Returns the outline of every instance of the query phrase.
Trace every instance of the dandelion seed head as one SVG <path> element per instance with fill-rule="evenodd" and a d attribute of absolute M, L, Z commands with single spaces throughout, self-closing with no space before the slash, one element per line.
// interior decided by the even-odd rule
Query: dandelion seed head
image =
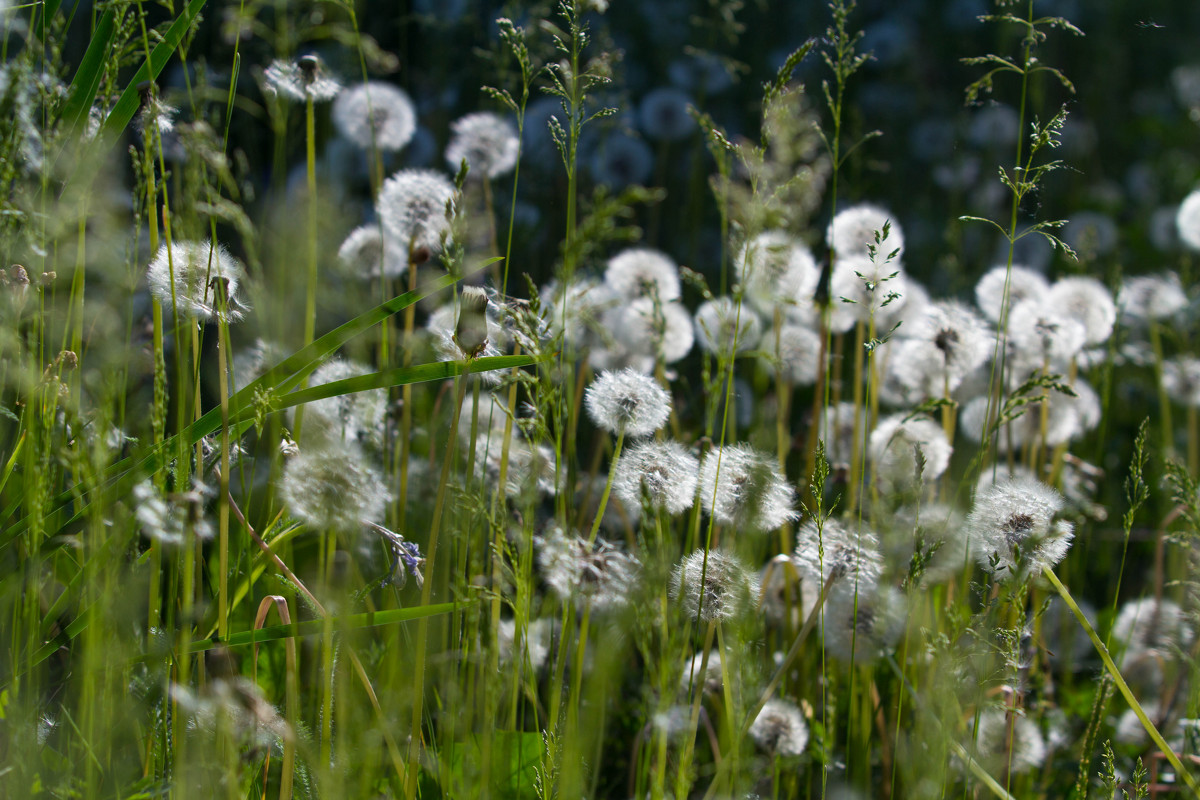
<path fill-rule="evenodd" d="M 840 521 L 830 518 L 819 527 L 813 519 L 802 524 L 797 536 L 798 544 L 791 559 L 802 579 L 819 589 L 830 579 L 842 582 L 863 592 L 875 585 L 882 575 L 884 566 L 877 536 L 869 531 L 853 532 Z"/>
<path fill-rule="evenodd" d="M 607 137 L 592 155 L 589 164 L 595 182 L 618 190 L 631 185 L 643 185 L 650 179 L 654 164 L 654 154 L 650 147 L 641 139 L 622 133 L 618 133 Z"/>
<path fill-rule="evenodd" d="M 990 269 L 976 284 L 975 295 L 979 309 L 987 319 L 994 323 L 1000 320 L 1004 298 L 1004 288 L 1008 272 L 1006 265 L 999 265 Z M 1009 284 L 1009 298 L 1010 308 L 1027 299 L 1044 297 L 1050 285 L 1040 273 L 1026 266 L 1013 264 Z"/>
<path fill-rule="evenodd" d="M 1186 612 L 1175 601 L 1165 598 L 1148 597 L 1125 602 L 1113 623 L 1112 639 L 1125 645 L 1128 659 L 1148 652 L 1170 660 L 1176 658 L 1181 651 L 1186 653 L 1194 642 L 1195 634 Z"/>
<path fill-rule="evenodd" d="M 749 729 L 749 735 L 760 748 L 773 755 L 788 757 L 800 756 L 804 751 L 808 741 L 808 727 L 801 711 L 796 705 L 778 698 L 772 698 L 765 703 Z"/>
<path fill-rule="evenodd" d="M 462 161 L 466 160 L 469 168 L 468 179 L 495 178 L 512 171 L 516 165 L 520 144 L 515 127 L 510 120 L 492 112 L 476 112 L 461 117 L 451 125 L 452 137 L 446 149 L 446 161 L 451 171 L 457 171 Z"/>
<path fill-rule="evenodd" d="M 820 358 L 822 347 L 821 337 L 807 326 L 790 323 L 784 323 L 777 332 L 769 327 L 765 330 L 758 345 L 760 351 L 770 354 L 785 381 L 795 386 L 809 386 L 816 382 L 821 372 Z"/>
<path fill-rule="evenodd" d="M 1189 250 L 1200 251 L 1200 188 L 1191 192 L 1181 203 L 1175 216 L 1175 225 L 1180 240 Z"/>
<path fill-rule="evenodd" d="M 457 194 L 453 184 L 441 173 L 424 169 L 408 169 L 399 171 L 384 182 L 377 203 L 377 209 L 388 235 L 404 253 L 423 250 L 433 254 L 441 252 L 450 235 L 450 223 L 447 217 L 447 205 L 456 200 Z"/>
<path fill-rule="evenodd" d="M 1138 276 L 1125 279 L 1118 295 L 1117 304 L 1121 314 L 1127 320 L 1142 324 L 1175 318 L 1188 308 L 1189 300 L 1181 285 L 1178 275 L 1172 271 L 1159 275 Z"/>
<path fill-rule="evenodd" d="M 315 530 L 352 533 L 360 530 L 364 522 L 376 522 L 382 519 L 391 495 L 382 478 L 369 464 L 363 452 L 354 444 L 348 442 L 320 448 L 307 448 L 288 462 L 279 481 L 279 496 L 291 515 Z"/>
<path fill-rule="evenodd" d="M 649 376 L 630 369 L 602 372 L 585 392 L 584 402 L 590 417 L 596 425 L 618 435 L 623 434 L 631 437 L 648 436 L 660 429 L 669 418 L 672 405 L 670 394 Z"/>
<path fill-rule="evenodd" d="M 642 130 L 648 138 L 660 141 L 675 142 L 686 138 L 696 131 L 696 124 L 687 111 L 692 102 L 691 98 L 682 90 L 672 87 L 661 87 L 651 91 L 644 96 L 638 110 L 638 117 Z"/>
<path fill-rule="evenodd" d="M 758 593 L 758 579 L 737 556 L 718 550 L 697 550 L 684 558 L 673 572 L 670 587 L 670 597 L 680 603 L 684 615 L 689 618 L 699 617 L 702 622 L 730 621 L 749 613 L 755 606 Z"/>
<path fill-rule="evenodd" d="M 757 235 L 744 244 L 736 257 L 734 266 L 750 302 L 762 313 L 770 316 L 778 306 L 796 306 L 811 301 L 820 278 L 820 270 L 810 250 L 802 241 L 784 231 L 770 230 Z"/>
<path fill-rule="evenodd" d="M 342 88 L 337 80 L 327 74 L 323 63 L 318 56 L 310 55 L 302 56 L 294 62 L 275 60 L 264 72 L 264 80 L 269 91 L 273 91 L 289 100 L 297 102 L 305 102 L 310 99 L 314 102 L 326 102 L 332 100 Z"/>
<path fill-rule="evenodd" d="M 593 544 L 582 538 L 565 533 L 555 525 L 547 534 L 536 541 L 538 563 L 547 584 L 562 602 L 570 600 L 598 611 L 618 609 L 629 603 L 640 576 L 641 567 L 636 558 L 621 552 L 603 539 L 599 539 Z"/>
<path fill-rule="evenodd" d="M 132 494 L 136 506 L 134 515 L 143 535 L 165 546 L 178 547 L 192 540 L 208 541 L 215 536 L 214 527 L 204 514 L 205 497 L 211 492 L 201 483 L 193 480 L 193 489 L 188 492 L 164 494 L 147 479 L 134 486 Z"/>
<path fill-rule="evenodd" d="M 856 410 L 852 402 L 843 401 L 827 406 L 821 410 L 820 427 L 820 439 L 824 442 L 826 450 L 826 458 L 834 468 L 848 467 L 850 456 L 853 450 L 853 438 L 855 434 Z M 858 413 L 858 425 L 865 424 L 864 414 Z"/>
<path fill-rule="evenodd" d="M 547 314 L 551 334 L 556 335 L 561 332 L 566 340 L 580 346 L 587 344 L 600 326 L 606 312 L 618 304 L 616 296 L 608 284 L 589 277 L 576 277 L 565 289 L 556 281 L 546 285 L 540 291 L 540 299 L 543 312 Z"/>
<path fill-rule="evenodd" d="M 910 335 L 933 344 L 941 354 L 943 363 L 942 376 L 951 390 L 957 387 L 968 374 L 986 361 L 991 354 L 992 335 L 986 324 L 970 307 L 956 301 L 937 301 L 929 304 L 919 320 L 914 325 Z"/>
<path fill-rule="evenodd" d="M 333 106 L 333 120 L 342 136 L 363 149 L 375 148 L 384 152 L 399 151 L 412 140 L 416 130 L 416 114 L 412 101 L 404 91 L 388 83 L 371 81 L 347 88 L 338 95 Z"/>
<path fill-rule="evenodd" d="M 690 509 L 694 504 L 699 471 L 699 461 L 680 443 L 673 441 L 644 441 L 634 444 L 623 452 L 614 468 L 613 493 L 629 507 L 640 507 L 644 498 L 652 508 L 661 509 L 672 515 L 678 515 Z"/>
<path fill-rule="evenodd" d="M 391 279 L 399 278 L 406 273 L 408 266 L 407 256 L 400 244 L 389 237 L 386 240 L 379 226 L 373 224 L 360 226 L 351 232 L 339 247 L 338 260 L 347 273 L 366 279 L 377 278 L 381 275 Z"/>
<path fill-rule="evenodd" d="M 1054 489 L 1039 481 L 1026 479 L 1014 479 L 1000 482 L 978 493 L 972 510 L 967 517 L 966 526 L 973 554 L 984 569 L 1001 577 L 1022 576 L 1030 571 L 1040 571 L 1042 567 L 1053 567 L 1066 555 L 1073 537 L 1073 527 L 1069 522 L 1054 519 L 1064 508 L 1064 498 Z"/>
<path fill-rule="evenodd" d="M 1200 407 L 1200 358 L 1185 355 L 1171 358 L 1163 363 L 1162 380 L 1164 388 L 1171 399 L 1186 407 Z"/>
<path fill-rule="evenodd" d="M 322 445 L 331 442 L 352 442 L 360 445 L 377 447 L 382 444 L 384 421 L 387 403 L 387 392 L 384 388 L 341 394 L 313 401 L 305 405 L 304 425 L 301 430 L 302 445 Z M 312 373 L 308 384 L 313 388 L 339 381 L 372 374 L 373 368 L 358 362 L 336 358 L 324 364 Z"/>
<path fill-rule="evenodd" d="M 992 708 L 983 711 L 979 716 L 975 732 L 974 750 L 982 767 L 991 774 L 1002 774 L 1006 770 L 1015 776 L 1040 767 L 1045 761 L 1047 751 L 1045 741 L 1040 729 L 1034 722 L 1018 712 L 1009 713 L 1004 710 Z M 972 749 L 968 744 L 968 753 Z"/>
<path fill-rule="evenodd" d="M 759 342 L 762 326 L 761 321 L 752 309 L 745 305 L 739 304 L 729 297 L 719 297 L 701 304 L 695 315 L 696 340 L 705 351 L 728 358 L 736 353 L 751 351 Z"/>
<path fill-rule="evenodd" d="M 679 682 L 680 689 L 686 693 L 691 688 L 696 688 L 703 692 L 710 694 L 716 694 L 721 692 L 723 685 L 722 667 L 720 653 L 716 650 L 712 650 L 707 655 L 707 663 L 705 664 L 705 653 L 701 652 L 694 655 L 686 661 Z"/>
<path fill-rule="evenodd" d="M 706 453 L 701 461 L 699 486 L 702 507 L 718 522 L 745 529 L 764 531 L 774 530 L 799 517 L 793 506 L 794 490 L 781 473 L 774 458 L 747 445 L 738 444 L 715 448 Z"/>
<path fill-rule="evenodd" d="M 499 660 L 503 663 L 513 663 L 514 658 L 528 658 L 529 665 L 536 672 L 541 670 L 546 663 L 549 654 L 554 625 L 550 619 L 540 618 L 529 622 L 522 636 L 518 636 L 515 619 L 509 618 L 500 620 L 498 631 L 497 647 L 499 651 Z"/>
<path fill-rule="evenodd" d="M 1086 343 L 1087 331 L 1082 323 L 1064 314 L 1053 305 L 1036 298 L 1029 298 L 1014 305 L 1008 319 L 1009 344 L 1015 356 L 1037 370 L 1047 365 L 1065 365 L 1081 351 Z"/>
<path fill-rule="evenodd" d="M 903 631 L 905 618 L 905 596 L 893 587 L 876 585 L 855 591 L 852 585 L 843 582 L 835 587 L 827 599 L 824 617 L 824 645 L 833 656 L 846 663 L 866 664 L 882 656 L 893 647 Z"/>
<path fill-rule="evenodd" d="M 1083 324 L 1086 331 L 1086 343 L 1090 345 L 1099 344 L 1109 339 L 1116 319 L 1116 306 L 1108 289 L 1096 279 L 1085 277 L 1068 277 L 1056 280 L 1045 297 L 1045 302 L 1052 307 L 1059 309 L 1062 314 Z"/>
<path fill-rule="evenodd" d="M 653 369 L 654 361 L 660 354 L 664 362 L 668 364 L 681 360 L 692 350 L 695 337 L 692 317 L 680 302 L 656 303 L 651 297 L 640 297 L 615 309 L 606 318 L 616 339 L 631 355 L 644 356 L 649 369 Z"/>
<path fill-rule="evenodd" d="M 889 223 L 889 235 L 877 248 L 876 260 L 881 265 L 891 252 L 898 250 L 897 258 L 902 257 L 904 249 L 904 236 L 900 226 L 889 212 L 875 205 L 864 203 L 841 210 L 833 219 L 827 231 L 827 239 L 839 261 L 846 258 L 868 258 L 868 246 L 875 246 L 875 235 L 877 231 L 881 233 L 885 223 Z"/>
<path fill-rule="evenodd" d="M 681 293 L 678 267 L 672 259 L 662 252 L 645 248 L 634 248 L 625 250 L 611 258 L 608 262 L 605 274 L 605 282 L 618 297 L 627 300 L 656 295 L 661 304 L 680 299 Z"/>
<path fill-rule="evenodd" d="M 164 243 L 148 266 L 147 280 L 151 293 L 166 310 L 176 309 L 183 316 L 203 321 L 218 320 L 233 322 L 242 318 L 245 307 L 237 300 L 237 292 L 243 273 L 241 265 L 222 246 L 206 241 L 177 241 L 169 245 Z"/>
<path fill-rule="evenodd" d="M 876 480 L 887 493 L 917 490 L 936 481 L 948 467 L 953 449 L 941 426 L 926 418 L 918 417 L 906 420 L 907 415 L 900 413 L 888 417 L 880 421 L 870 435 L 868 451 Z"/>
<path fill-rule="evenodd" d="M 908 576 L 919 543 L 922 553 L 931 553 L 924 562 L 916 585 L 927 586 L 942 582 L 962 572 L 969 559 L 969 544 L 963 528 L 964 517 L 958 510 L 946 504 L 922 503 L 902 507 L 893 514 L 889 524 L 880 529 L 881 548 L 887 564 L 901 575 Z"/>

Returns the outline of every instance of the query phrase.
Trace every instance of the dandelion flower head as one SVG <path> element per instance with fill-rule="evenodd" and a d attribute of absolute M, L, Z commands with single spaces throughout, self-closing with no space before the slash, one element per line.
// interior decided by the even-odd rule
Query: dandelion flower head
<path fill-rule="evenodd" d="M 674 87 L 662 87 L 651 91 L 644 96 L 638 110 L 638 115 L 641 127 L 647 137 L 655 140 L 672 142 L 687 138 L 696 130 L 696 124 L 687 110 L 692 101 L 686 93 Z"/>
<path fill-rule="evenodd" d="M 692 317 L 680 302 L 659 303 L 650 297 L 640 297 L 614 309 L 608 317 L 616 339 L 629 353 L 647 357 L 652 368 L 654 359 L 660 356 L 665 363 L 673 363 L 685 357 L 692 349 L 695 339 Z"/>
<path fill-rule="evenodd" d="M 377 203 L 377 208 L 387 233 L 402 249 L 414 252 L 422 249 L 430 253 L 442 252 L 444 240 L 449 239 L 450 229 L 447 208 L 456 198 L 455 186 L 443 175 L 435 171 L 422 169 L 407 169 L 399 171 L 384 182 Z"/>
<path fill-rule="evenodd" d="M 815 383 L 821 371 L 820 357 L 822 348 L 822 342 L 819 335 L 807 326 L 793 323 L 784 323 L 777 331 L 769 328 L 764 331 L 758 346 L 760 351 L 769 354 L 785 381 L 795 386 L 807 386 Z"/>
<path fill-rule="evenodd" d="M 903 630 L 905 611 L 904 595 L 893 587 L 876 585 L 855 592 L 845 583 L 831 593 L 827 602 L 824 617 L 824 644 L 828 651 L 843 662 L 858 664 L 868 663 L 883 655 L 894 646 Z"/>
<path fill-rule="evenodd" d="M 886 488 L 892 490 L 918 489 L 923 485 L 929 485 L 942 475 L 948 466 L 953 449 L 941 426 L 926 418 L 919 417 L 908 419 L 906 414 L 900 413 L 881 420 L 870 435 L 868 450 L 877 481 Z"/>
<path fill-rule="evenodd" d="M 391 496 L 382 478 L 368 463 L 362 451 L 350 442 L 318 448 L 306 448 L 287 463 L 279 482 L 279 495 L 290 514 L 315 530 L 322 531 L 357 532 L 363 523 L 381 520 Z"/>
<path fill-rule="evenodd" d="M 800 756 L 808 743 L 808 728 L 802 712 L 795 704 L 778 698 L 772 698 L 765 703 L 749 729 L 749 735 L 759 747 L 771 754 L 788 757 Z"/>
<path fill-rule="evenodd" d="M 683 613 L 690 618 L 698 617 L 704 622 L 716 622 L 733 620 L 751 611 L 755 606 L 758 593 L 758 579 L 737 556 L 718 550 L 705 551 L 701 549 L 695 551 L 684 558 L 673 572 L 670 588 L 670 597 L 681 604 Z"/>
<path fill-rule="evenodd" d="M 777 306 L 795 306 L 811 300 L 820 278 L 820 271 L 811 252 L 803 242 L 784 231 L 770 230 L 759 234 L 745 243 L 736 256 L 735 267 L 748 298 L 759 311 L 769 316 Z"/>
<path fill-rule="evenodd" d="M 177 241 L 170 244 L 163 244 L 148 267 L 147 280 L 151 293 L 167 310 L 175 308 L 184 316 L 204 321 L 218 319 L 230 322 L 241 319 L 244 307 L 238 302 L 236 295 L 243 273 L 240 264 L 221 246 L 208 241 Z"/>
<path fill-rule="evenodd" d="M 342 88 L 337 80 L 327 74 L 323 63 L 318 56 L 310 54 L 302 56 L 294 62 L 275 60 L 264 72 L 264 77 L 268 91 L 274 92 L 289 100 L 299 102 L 326 102 L 332 100 Z"/>
<path fill-rule="evenodd" d="M 630 300 L 655 294 L 661 303 L 680 299 L 681 293 L 679 271 L 674 261 L 664 253 L 646 248 L 632 248 L 623 251 L 610 259 L 605 272 L 605 281 L 618 297 Z"/>
<path fill-rule="evenodd" d="M 1064 508 L 1064 499 L 1056 490 L 1039 481 L 1025 478 L 1018 478 L 999 482 L 979 492 L 965 523 L 973 555 L 984 569 L 1005 577 L 1056 565 L 1066 555 L 1073 537 L 1073 526 L 1068 522 L 1054 519 Z"/>
<path fill-rule="evenodd" d="M 644 498 L 652 508 L 660 508 L 674 516 L 693 507 L 698 480 L 699 462 L 681 443 L 673 441 L 658 442 L 647 440 L 635 444 L 623 452 L 614 468 L 613 493 L 629 507 L 639 507 Z"/>
<path fill-rule="evenodd" d="M 382 275 L 392 279 L 404 276 L 408 266 L 408 259 L 400 244 L 390 237 L 385 238 L 378 224 L 368 224 L 354 229 L 343 242 L 338 251 L 338 260 L 348 273 L 366 278 L 377 278 Z"/>
<path fill-rule="evenodd" d="M 1127 278 L 1124 282 L 1118 295 L 1117 303 L 1121 313 L 1125 318 L 1144 323 L 1169 319 L 1175 317 L 1187 308 L 1189 301 L 1177 274 L 1172 271 L 1159 275 L 1150 275 Z"/>
<path fill-rule="evenodd" d="M 616 609 L 627 604 L 640 576 L 640 565 L 636 558 L 621 552 L 601 538 L 591 545 L 586 539 L 566 534 L 556 526 L 548 534 L 537 541 L 539 567 L 549 587 L 560 600 L 573 599 L 596 610 Z"/>
<path fill-rule="evenodd" d="M 1060 279 L 1053 284 L 1045 297 L 1046 303 L 1082 324 L 1086 331 L 1086 343 L 1090 345 L 1100 344 L 1108 339 L 1112 332 L 1117 313 L 1116 306 L 1108 289 L 1097 279 L 1085 277 L 1069 277 Z"/>

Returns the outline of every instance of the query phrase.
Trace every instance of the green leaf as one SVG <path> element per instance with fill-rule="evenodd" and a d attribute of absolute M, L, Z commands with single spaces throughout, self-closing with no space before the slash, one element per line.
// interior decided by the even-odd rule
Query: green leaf
<path fill-rule="evenodd" d="M 61 112 L 65 133 L 69 136 L 86 120 L 96 96 L 102 76 L 104 64 L 109 54 L 116 28 L 114 10 L 110 7 L 100 18 L 93 33 L 91 40 L 68 89 L 68 95 Z"/>

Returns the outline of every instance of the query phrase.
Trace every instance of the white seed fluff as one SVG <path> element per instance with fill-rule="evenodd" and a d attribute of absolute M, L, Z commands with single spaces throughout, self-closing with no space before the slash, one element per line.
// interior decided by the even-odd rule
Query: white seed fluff
<path fill-rule="evenodd" d="M 672 441 L 661 442 L 645 441 L 635 444 L 623 452 L 614 468 L 613 493 L 629 507 L 639 507 L 644 497 L 652 507 L 663 509 L 673 516 L 682 513 L 694 505 L 700 462 L 680 443 Z"/>
<path fill-rule="evenodd" d="M 398 151 L 410 142 L 416 132 L 416 114 L 412 101 L 404 91 L 388 83 L 371 81 L 348 88 L 339 94 L 333 105 L 333 120 L 342 136 L 364 149 L 376 148 L 385 152 Z"/>
<path fill-rule="evenodd" d="M 980 491 L 966 522 L 972 553 L 983 568 L 1002 577 L 1025 574 L 1029 571 L 1040 571 L 1043 566 L 1052 567 L 1065 557 L 1073 537 L 1073 526 L 1068 522 L 1054 519 L 1065 506 L 1064 498 L 1053 488 L 1037 480 L 1019 478 L 1002 481 Z"/>
<path fill-rule="evenodd" d="M 717 522 L 758 531 L 767 531 L 776 529 L 799 516 L 793 507 L 794 490 L 779 470 L 777 461 L 771 456 L 745 444 L 714 448 L 704 455 L 700 469 L 700 497 L 702 506 Z"/>
<path fill-rule="evenodd" d="M 407 169 L 396 173 L 385 181 L 377 202 L 377 210 L 389 235 L 403 251 L 425 248 L 433 254 L 443 250 L 443 242 L 450 234 L 447 206 L 456 196 L 454 185 L 442 174 L 431 170 Z"/>
<path fill-rule="evenodd" d="M 477 112 L 461 117 L 451 125 L 452 136 L 445 153 L 447 164 L 456 173 L 464 159 L 469 168 L 468 178 L 495 178 L 512 171 L 516 164 L 520 145 L 515 126 L 507 119 L 491 112 Z"/>
<path fill-rule="evenodd" d="M 597 426 L 616 434 L 623 434 L 633 437 L 648 436 L 659 430 L 669 418 L 671 409 L 671 396 L 652 377 L 629 369 L 618 371 L 609 371 L 601 373 L 585 392 L 584 402 L 590 417 Z"/>
<path fill-rule="evenodd" d="M 243 274 L 241 266 L 222 246 L 206 241 L 177 241 L 169 245 L 164 243 L 148 267 L 147 280 L 151 292 L 167 311 L 176 308 L 181 315 L 204 321 L 221 318 L 232 323 L 243 316 L 242 307 L 236 298 L 238 286 Z"/>

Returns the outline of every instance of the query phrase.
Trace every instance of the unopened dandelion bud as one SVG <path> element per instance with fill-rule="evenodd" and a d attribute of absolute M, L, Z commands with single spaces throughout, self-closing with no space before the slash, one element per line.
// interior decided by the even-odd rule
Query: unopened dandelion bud
<path fill-rule="evenodd" d="M 78 366 L 78 357 L 75 352 L 68 350 L 62 350 L 56 359 L 64 370 L 75 370 Z"/>
<path fill-rule="evenodd" d="M 41 284 L 43 287 L 50 286 L 57 278 L 56 272 L 52 271 L 43 272 L 41 276 Z"/>
<path fill-rule="evenodd" d="M 27 271 L 24 266 L 15 263 L 10 269 L 10 278 L 11 284 L 17 291 L 22 291 L 28 286 L 30 282 Z"/>
<path fill-rule="evenodd" d="M 463 288 L 460 300 L 461 306 L 454 332 L 454 341 L 470 359 L 477 357 L 484 349 L 488 343 L 488 328 L 486 314 L 488 299 L 486 292 L 482 288 L 470 286 Z"/>

